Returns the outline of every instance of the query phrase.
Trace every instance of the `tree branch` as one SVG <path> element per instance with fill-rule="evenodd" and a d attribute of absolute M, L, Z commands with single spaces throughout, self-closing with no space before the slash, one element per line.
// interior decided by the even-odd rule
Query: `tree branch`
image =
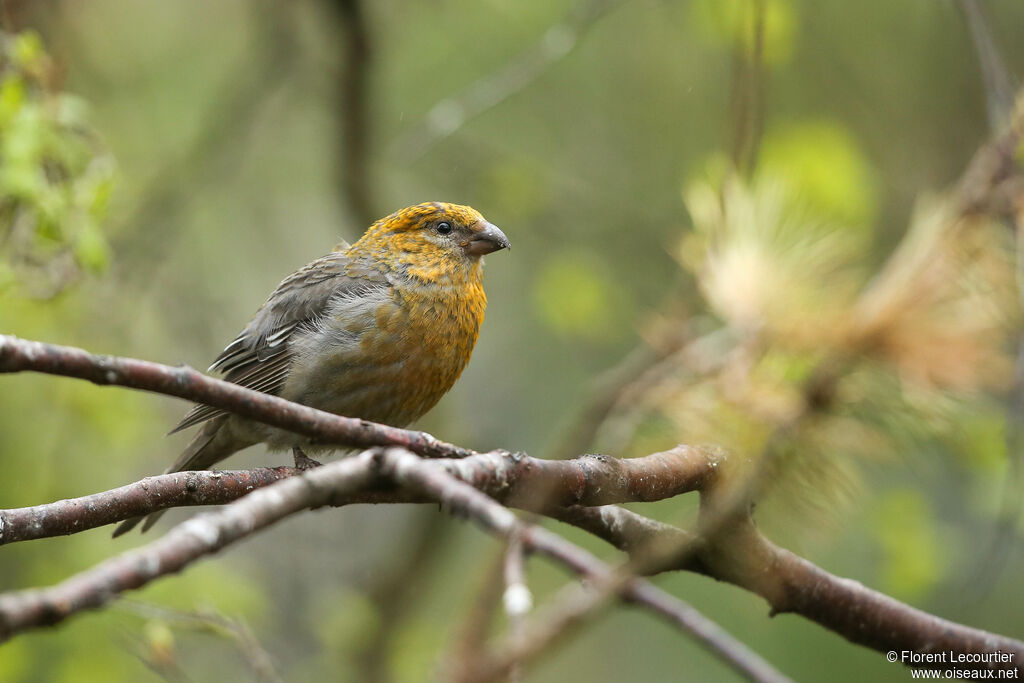
<path fill-rule="evenodd" d="M 515 539 L 533 551 L 547 556 L 587 578 L 604 582 L 614 581 L 617 574 L 594 556 L 546 529 L 521 524 L 513 513 L 468 484 L 458 480 L 407 451 L 391 449 L 384 453 L 382 472 L 413 491 L 423 493 L 442 503 L 455 514 L 462 514 L 475 520 L 486 529 L 509 540 Z M 621 597 L 652 610 L 674 625 L 693 636 L 704 646 L 740 673 L 755 681 L 788 681 L 758 655 L 688 605 L 641 579 L 625 581 L 621 589 Z M 538 651 L 518 653 L 524 656 L 482 663 L 482 668 L 471 670 L 465 680 L 482 681 L 495 680 L 508 674 L 510 668 Z"/>
<path fill-rule="evenodd" d="M 850 581 L 832 575 L 766 540 L 743 509 L 709 525 L 707 515 L 719 515 L 732 492 L 731 463 L 716 449 L 681 446 L 666 452 L 624 461 L 602 456 L 586 456 L 568 461 L 547 461 L 507 452 L 476 453 L 440 442 L 428 435 L 335 416 L 206 377 L 194 371 L 128 359 L 93 356 L 83 351 L 0 336 L 0 372 L 31 370 L 73 376 L 103 384 L 117 384 L 198 400 L 332 443 L 408 444 L 425 454 L 466 456 L 458 460 L 420 460 L 403 451 L 342 460 L 301 474 L 288 467 L 239 472 L 194 472 L 165 475 L 92 496 L 0 513 L 0 541 L 5 542 L 69 533 L 172 506 L 215 503 L 246 496 L 218 511 L 189 520 L 150 545 L 112 559 L 51 588 L 0 595 L 0 639 L 27 628 L 56 623 L 78 611 L 103 605 L 119 594 L 176 570 L 288 515 L 309 507 L 365 502 L 442 502 L 450 509 L 470 516 L 506 539 L 516 534 L 526 549 L 551 557 L 610 590 L 603 600 L 618 594 L 647 606 L 677 624 L 695 628 L 706 644 L 720 654 L 729 649 L 694 621 L 687 607 L 628 575 L 617 574 L 585 552 L 548 531 L 524 525 L 501 503 L 540 512 L 592 532 L 630 554 L 633 568 L 651 573 L 673 569 L 698 571 L 757 593 L 768 601 L 774 613 L 796 612 L 862 645 L 879 650 L 989 654 L 997 650 L 1013 655 L 1019 671 L 1024 660 L 1024 643 L 940 619 Z M 658 500 L 695 490 L 702 491 L 697 535 L 609 506 L 614 503 Z M 491 671 L 504 671 L 500 657 L 483 667 Z"/>
<path fill-rule="evenodd" d="M 509 540 L 505 553 L 503 572 L 505 587 L 502 599 L 508 625 L 509 637 L 515 641 L 520 641 L 529 635 L 526 618 L 533 605 L 533 597 L 526 580 L 526 562 L 527 556 L 521 539 L 514 535 Z M 513 660 L 508 668 L 508 683 L 519 683 L 523 680 L 521 663 L 517 660 Z"/>
<path fill-rule="evenodd" d="M 324 504 L 334 495 L 341 495 L 362 489 L 376 477 L 371 458 L 364 456 L 339 461 L 275 483 L 230 504 L 215 512 L 195 517 L 173 528 L 163 537 L 139 549 L 124 553 L 49 588 L 0 594 L 0 642 L 26 629 L 56 624 L 83 610 L 100 607 L 117 598 L 120 593 L 141 587 L 158 578 L 177 572 L 199 559 L 303 509 Z"/>
<path fill-rule="evenodd" d="M 523 545 L 564 565 L 576 573 L 593 579 L 608 580 L 614 573 L 596 557 L 547 530 L 522 524 L 512 512 L 469 485 L 404 449 L 368 451 L 355 458 L 344 459 L 277 482 L 215 512 L 199 516 L 172 529 L 166 536 L 137 550 L 130 551 L 46 589 L 0 594 L 0 641 L 29 628 L 55 624 L 80 611 L 105 605 L 123 592 L 143 586 L 157 578 L 176 572 L 189 564 L 302 509 L 328 504 L 335 495 L 345 496 L 372 487 L 379 476 L 388 478 L 401 488 L 444 504 L 449 510 L 473 518 L 486 529 L 508 539 L 516 537 Z M 691 634 L 730 665 L 755 681 L 786 681 L 754 653 L 684 603 L 637 578 L 624 585 L 623 596 L 650 609 Z"/>
<path fill-rule="evenodd" d="M 222 505 L 238 499 L 256 489 L 302 473 L 291 466 L 237 471 L 214 471 L 180 472 L 145 478 L 137 482 L 99 493 L 30 507 L 0 511 L 0 545 L 63 535 L 69 535 L 169 508 L 202 505 Z"/>
<path fill-rule="evenodd" d="M 118 385 L 178 397 L 223 409 L 238 415 L 317 439 L 321 443 L 363 448 L 378 446 L 400 446 L 426 457 L 466 457 L 475 451 L 443 442 L 424 432 L 400 429 L 363 420 L 338 416 L 204 375 L 189 367 L 173 367 L 135 359 L 95 355 L 77 348 L 24 340 L 9 335 L 0 335 L 0 373 L 33 371 L 87 380 L 99 385 Z"/>
<path fill-rule="evenodd" d="M 515 56 L 498 70 L 479 79 L 457 95 L 440 100 L 431 108 L 423 122 L 398 139 L 393 146 L 394 154 L 407 161 L 421 159 L 433 145 L 454 134 L 467 122 L 496 106 L 525 88 L 576 47 L 581 36 L 599 19 L 619 4 L 622 0 L 581 0 L 564 21 L 549 28 L 539 41 Z"/>
<path fill-rule="evenodd" d="M 369 72 L 372 61 L 372 47 L 366 12 L 362 0 L 329 0 L 328 5 L 339 18 L 341 66 L 337 87 L 337 106 L 335 110 L 339 132 L 339 148 L 335 156 L 341 192 L 358 225 L 370 225 L 376 216 L 370 174 L 370 162 L 371 123 L 369 90 L 370 86 Z"/>
<path fill-rule="evenodd" d="M 667 548 L 696 548 L 674 563 L 666 552 L 659 566 L 647 565 L 649 573 L 679 569 L 696 571 L 756 593 L 769 603 L 772 615 L 787 613 L 798 614 L 856 643 L 881 652 L 954 652 L 960 654 L 989 654 L 999 651 L 1013 655 L 1011 662 L 982 662 L 980 668 L 1010 668 L 1024 673 L 1024 642 L 954 623 L 919 610 L 866 587 L 854 580 L 834 576 L 804 559 L 773 544 L 758 531 L 749 518 L 720 533 L 712 542 L 697 541 L 686 532 L 618 507 L 589 508 L 575 507 L 554 516 L 599 536 L 642 562 L 650 562 L 649 548 L 660 539 Z"/>
<path fill-rule="evenodd" d="M 548 461 L 502 451 L 472 455 L 464 459 L 442 461 L 442 470 L 505 504 L 539 512 L 570 505 L 589 506 L 660 500 L 701 488 L 716 471 L 719 454 L 681 445 L 672 450 L 629 460 L 590 455 L 567 461 Z M 16 542 L 75 533 L 169 508 L 230 503 L 254 490 L 302 473 L 291 466 L 237 471 L 190 471 L 148 477 L 135 483 L 91 495 L 24 508 L 0 510 L 0 545 Z M 335 497 L 330 504 L 426 502 L 383 482 L 345 497 Z"/>

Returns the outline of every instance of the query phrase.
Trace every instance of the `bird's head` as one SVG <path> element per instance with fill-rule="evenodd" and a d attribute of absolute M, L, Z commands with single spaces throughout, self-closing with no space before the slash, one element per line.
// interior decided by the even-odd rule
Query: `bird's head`
<path fill-rule="evenodd" d="M 418 268 L 441 268 L 445 270 L 478 265 L 481 256 L 509 247 L 510 243 L 504 233 L 471 207 L 443 202 L 429 202 L 408 207 L 376 221 L 352 248 L 355 253 L 367 253 L 380 260 L 396 260 L 400 263 Z"/>

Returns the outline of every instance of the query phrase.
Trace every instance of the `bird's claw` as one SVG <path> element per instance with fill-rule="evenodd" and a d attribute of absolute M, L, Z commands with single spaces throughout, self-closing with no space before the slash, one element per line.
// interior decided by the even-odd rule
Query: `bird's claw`
<path fill-rule="evenodd" d="M 304 471 L 312 469 L 321 466 L 321 463 L 308 457 L 298 446 L 293 449 L 294 468 Z"/>

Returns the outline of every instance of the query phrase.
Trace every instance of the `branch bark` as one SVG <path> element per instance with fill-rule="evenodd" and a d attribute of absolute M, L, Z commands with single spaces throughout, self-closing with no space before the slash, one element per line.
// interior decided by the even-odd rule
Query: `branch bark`
<path fill-rule="evenodd" d="M 207 377 L 187 368 L 173 368 L 131 359 L 94 356 L 80 350 L 0 336 L 0 372 L 31 370 L 82 378 L 101 384 L 117 384 L 200 401 L 332 443 L 400 446 L 424 455 L 464 456 L 457 460 L 421 460 L 403 450 L 364 454 L 303 473 L 285 467 L 234 473 L 194 472 L 165 475 L 92 496 L 18 510 L 0 511 L 0 540 L 7 542 L 73 532 L 171 506 L 223 502 L 244 496 L 220 510 L 188 521 L 143 549 L 126 553 L 50 588 L 0 595 L 0 639 L 34 626 L 56 623 L 81 610 L 105 605 L 119 594 L 177 570 L 289 515 L 309 507 L 365 502 L 443 502 L 448 509 L 471 516 L 489 530 L 506 538 L 517 537 L 528 550 L 550 557 L 611 590 L 599 600 L 618 595 L 647 606 L 677 625 L 696 631 L 703 643 L 754 678 L 759 665 L 698 619 L 684 605 L 638 579 L 618 573 L 550 531 L 522 524 L 502 503 L 540 512 L 588 530 L 629 553 L 635 567 L 651 573 L 673 569 L 698 571 L 762 595 L 776 613 L 795 612 L 858 643 L 880 651 L 951 652 L 962 654 L 1009 653 L 1018 672 L 1024 662 L 1024 643 L 940 619 L 850 581 L 834 576 L 771 543 L 759 533 L 746 511 L 720 518 L 732 494 L 726 472 L 739 463 L 727 461 L 718 450 L 682 446 L 631 461 L 589 455 L 569 461 L 546 461 L 501 451 L 481 454 L 438 441 L 429 435 L 331 415 Z M 701 518 L 696 535 L 611 506 L 616 503 L 658 500 L 694 490 L 701 491 Z M 520 659 L 498 657 L 483 670 L 504 673 L 502 662 Z"/>
<path fill-rule="evenodd" d="M 1024 674 L 1024 642 L 958 624 L 924 612 L 864 586 L 856 581 L 835 576 L 796 555 L 773 544 L 758 531 L 750 519 L 745 519 L 732 528 L 725 530 L 709 544 L 698 541 L 694 557 L 685 557 L 682 564 L 667 560 L 659 566 L 649 568 L 650 572 L 684 569 L 699 572 L 758 594 L 769 603 L 772 615 L 787 613 L 798 614 L 856 643 L 881 652 L 952 652 L 965 655 L 1001 652 L 1013 655 L 1008 667 Z M 683 547 L 694 538 L 681 530 L 618 507 L 578 508 L 567 509 L 560 519 L 595 534 L 632 556 L 661 538 L 670 546 Z M 982 663 L 982 668 L 1003 668 L 996 662 Z M 644 552 L 637 559 L 650 559 Z"/>
<path fill-rule="evenodd" d="M 439 461 L 442 470 L 505 504 L 538 512 L 570 505 L 600 506 L 615 503 L 656 501 L 701 488 L 714 474 L 720 454 L 680 445 L 669 451 L 629 460 L 590 455 L 568 461 L 548 461 L 503 451 L 472 455 L 464 459 Z M 86 496 L 18 509 L 0 510 L 0 545 L 10 543 L 75 533 L 173 507 L 225 504 L 238 499 L 250 492 L 303 472 L 290 466 L 237 471 L 193 471 L 151 476 L 129 485 Z M 335 506 L 358 503 L 410 503 L 427 501 L 396 488 L 383 480 L 375 486 L 331 499 Z"/>
<path fill-rule="evenodd" d="M 459 458 L 474 454 L 474 451 L 443 442 L 424 432 L 400 429 L 367 421 L 335 415 L 204 375 L 189 367 L 173 367 L 135 359 L 95 355 L 77 348 L 24 340 L 13 336 L 0 335 L 0 373 L 33 371 L 82 379 L 101 385 L 116 385 L 173 396 L 209 405 L 274 426 L 317 439 L 322 443 L 359 448 L 378 446 L 400 446 L 426 457 Z"/>
<path fill-rule="evenodd" d="M 597 535 L 631 556 L 635 566 L 650 574 L 673 570 L 695 571 L 756 593 L 768 602 L 773 614 L 791 612 L 806 617 L 856 643 L 881 651 L 987 653 L 997 649 L 1015 654 L 1015 661 L 1024 661 L 1024 643 L 944 620 L 899 602 L 848 579 L 837 577 L 768 541 L 747 517 L 725 527 L 711 540 L 612 505 L 616 503 L 659 500 L 687 491 L 710 488 L 724 465 L 718 452 L 681 446 L 667 452 L 631 460 L 586 456 L 570 461 L 542 461 L 520 454 L 497 452 L 456 460 L 433 460 L 425 465 L 467 484 L 499 501 L 539 512 Z M 0 543 L 80 531 L 173 506 L 224 503 L 246 495 L 251 489 L 303 474 L 294 468 L 281 467 L 248 471 L 179 473 L 152 477 L 119 489 L 35 507 L 0 511 Z M 362 488 L 337 491 L 316 503 L 336 506 L 358 503 L 425 503 L 434 498 L 379 478 L 369 480 Z M 546 489 L 552 497 L 546 501 L 528 493 Z"/>
<path fill-rule="evenodd" d="M 468 484 L 458 480 L 407 451 L 391 449 L 385 453 L 382 471 L 401 485 L 425 494 L 442 503 L 454 513 L 468 516 L 490 531 L 510 540 L 515 539 L 534 552 L 544 555 L 568 567 L 582 576 L 605 583 L 616 581 L 616 573 L 591 554 L 548 530 L 520 523 L 513 513 Z M 623 583 L 619 592 L 623 598 L 649 609 L 692 636 L 706 648 L 752 681 L 788 681 L 756 654 L 687 604 L 662 591 L 645 580 L 633 578 Z M 465 675 L 467 681 L 493 681 L 506 676 L 514 665 L 538 653 L 540 649 L 519 653 L 516 657 L 497 660 L 485 660 Z"/>
<path fill-rule="evenodd" d="M 0 642 L 26 629 L 56 624 L 83 610 L 100 607 L 114 600 L 123 592 L 141 587 L 156 579 L 179 571 L 195 561 L 301 510 L 325 504 L 332 495 L 341 495 L 362 489 L 376 476 L 369 457 L 359 457 L 340 461 L 276 483 L 232 503 L 213 513 L 198 516 L 170 530 L 165 536 L 137 550 L 126 552 L 49 588 L 0 594 Z"/>
<path fill-rule="evenodd" d="M 448 509 L 474 519 L 486 529 L 507 539 L 517 538 L 523 545 L 552 559 L 580 575 L 605 581 L 614 575 L 612 570 L 591 554 L 547 530 L 522 524 L 511 511 L 447 472 L 403 448 L 367 451 L 355 458 L 341 460 L 274 483 L 212 513 L 201 515 L 173 528 L 166 536 L 137 550 L 130 551 L 46 589 L 0 594 L 0 641 L 27 629 L 59 623 L 75 613 L 107 604 L 123 592 L 140 587 L 160 577 L 175 573 L 193 562 L 305 508 L 328 504 L 335 495 L 345 496 L 371 487 L 382 476 L 404 489 L 445 505 Z M 745 646 L 684 603 L 640 579 L 632 579 L 622 588 L 623 597 L 650 609 L 693 636 L 738 671 L 755 681 L 788 681 Z"/>

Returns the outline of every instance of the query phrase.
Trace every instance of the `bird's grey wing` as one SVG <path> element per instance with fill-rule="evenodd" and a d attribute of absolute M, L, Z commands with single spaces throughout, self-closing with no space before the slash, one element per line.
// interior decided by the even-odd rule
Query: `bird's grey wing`
<path fill-rule="evenodd" d="M 333 252 L 306 266 L 287 278 L 279 285 L 245 328 L 219 355 L 208 370 L 222 373 L 226 380 L 267 394 L 277 394 L 285 383 L 293 358 L 289 342 L 297 332 L 314 328 L 325 314 L 336 297 L 358 298 L 376 293 L 389 285 L 385 275 L 367 265 L 354 262 L 342 252 Z M 194 407 L 170 433 L 174 433 L 224 414 L 220 409 L 201 404 Z"/>

